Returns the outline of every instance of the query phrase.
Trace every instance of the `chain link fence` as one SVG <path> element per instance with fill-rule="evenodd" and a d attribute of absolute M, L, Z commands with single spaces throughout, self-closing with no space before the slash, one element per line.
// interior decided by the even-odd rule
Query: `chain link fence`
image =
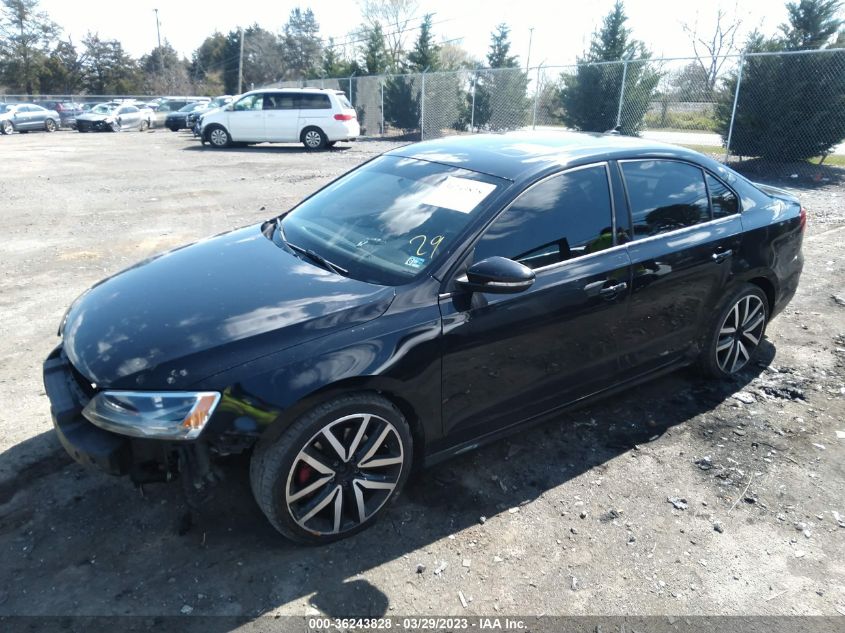
<path fill-rule="evenodd" d="M 396 75 L 352 77 L 277 83 L 278 87 L 312 86 L 343 90 L 357 109 L 365 137 L 399 137 L 411 140 L 428 139 L 457 134 L 534 129 L 564 129 L 627 134 L 688 146 L 750 170 L 761 169 L 789 172 L 785 177 L 810 175 L 819 182 L 835 178 L 845 164 L 845 48 L 814 51 L 751 53 L 709 59 L 689 58 L 661 58 L 533 68 L 476 69 Z"/>

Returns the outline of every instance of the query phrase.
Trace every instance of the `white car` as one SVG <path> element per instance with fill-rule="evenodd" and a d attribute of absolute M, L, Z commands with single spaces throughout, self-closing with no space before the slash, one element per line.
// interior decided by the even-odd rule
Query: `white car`
<path fill-rule="evenodd" d="M 268 89 L 251 91 L 242 95 L 226 107 L 203 114 L 201 121 L 201 141 L 219 149 L 235 143 L 286 142 L 302 142 L 307 149 L 320 149 L 333 146 L 336 142 L 353 140 L 359 136 L 360 128 L 355 110 L 342 90 L 306 89 Z"/>

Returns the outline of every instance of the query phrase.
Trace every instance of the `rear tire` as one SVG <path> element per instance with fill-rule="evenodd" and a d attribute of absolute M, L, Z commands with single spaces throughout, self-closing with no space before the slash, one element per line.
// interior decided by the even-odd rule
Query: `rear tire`
<path fill-rule="evenodd" d="M 306 127 L 301 134 L 301 141 L 307 150 L 319 150 L 325 148 L 328 142 L 328 140 L 324 132 L 320 129 L 316 127 Z"/>
<path fill-rule="evenodd" d="M 299 417 L 279 437 L 262 439 L 257 446 L 250 465 L 250 481 L 255 499 L 270 522 L 282 535 L 297 542 L 324 544 L 352 535 L 370 526 L 398 496 L 410 472 L 413 451 L 412 438 L 408 425 L 401 413 L 391 402 L 375 394 L 359 393 L 339 397 L 321 404 Z"/>
<path fill-rule="evenodd" d="M 0 133 L 7 135 L 11 135 L 14 131 L 14 126 L 11 121 L 5 120 L 7 121 L 3 121 L 2 126 L 0 126 Z"/>
<path fill-rule="evenodd" d="M 213 125 L 205 134 L 206 139 L 212 147 L 219 149 L 229 147 L 232 143 L 231 137 L 225 128 L 219 125 Z"/>
<path fill-rule="evenodd" d="M 708 376 L 721 379 L 730 378 L 749 364 L 763 339 L 769 316 L 768 298 L 758 286 L 746 283 L 736 290 L 725 303 L 711 323 L 706 334 L 699 361 L 699 367 Z"/>

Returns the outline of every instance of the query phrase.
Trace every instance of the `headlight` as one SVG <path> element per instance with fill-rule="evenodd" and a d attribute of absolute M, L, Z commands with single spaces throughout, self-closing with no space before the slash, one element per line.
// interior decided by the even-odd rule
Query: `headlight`
<path fill-rule="evenodd" d="M 219 392 L 161 392 L 105 391 L 98 394 L 87 404 L 82 413 L 92 423 L 106 430 L 127 436 L 171 440 L 190 440 L 198 437 L 214 411 L 220 399 Z"/>

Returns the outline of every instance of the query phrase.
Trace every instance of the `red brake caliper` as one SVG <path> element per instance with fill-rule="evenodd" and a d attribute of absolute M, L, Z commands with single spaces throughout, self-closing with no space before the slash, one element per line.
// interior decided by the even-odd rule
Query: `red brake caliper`
<path fill-rule="evenodd" d="M 297 482 L 300 486 L 306 483 L 312 476 L 315 470 L 310 466 L 308 464 L 302 463 L 299 468 L 297 472 L 296 477 Z"/>

